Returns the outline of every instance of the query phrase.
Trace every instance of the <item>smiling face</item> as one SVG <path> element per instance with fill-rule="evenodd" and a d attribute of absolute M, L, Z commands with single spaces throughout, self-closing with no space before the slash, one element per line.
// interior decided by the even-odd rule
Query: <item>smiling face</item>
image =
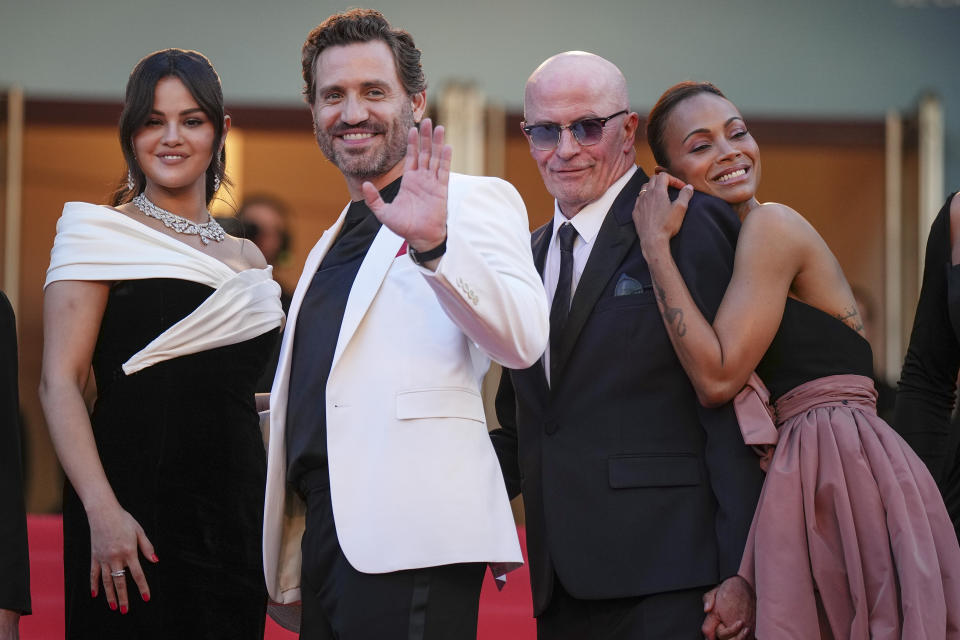
<path fill-rule="evenodd" d="M 603 118 L 628 108 L 625 82 L 619 70 L 611 63 L 597 56 L 580 52 L 572 52 L 555 56 L 539 67 L 528 81 L 525 93 L 524 111 L 526 125 L 549 124 L 566 125 L 585 118 Z M 563 214 L 570 219 L 586 205 L 596 200 L 633 165 L 634 157 L 633 143 L 638 120 L 637 113 L 628 113 L 613 118 L 605 124 L 601 141 L 592 145 L 582 146 L 568 129 L 562 130 L 558 146 L 550 150 L 539 150 L 530 142 L 530 153 L 536 162 L 545 186 L 557 201 Z"/>
<path fill-rule="evenodd" d="M 213 157 L 216 134 L 214 125 L 198 104 L 182 81 L 174 76 L 168 76 L 159 80 L 155 86 L 153 107 L 144 124 L 134 133 L 132 140 L 137 162 L 147 179 L 147 189 L 152 192 L 157 186 L 171 191 L 194 187 L 203 192 L 205 173 Z"/>
<path fill-rule="evenodd" d="M 425 91 L 409 96 L 400 81 L 393 55 L 387 44 L 379 40 L 332 46 L 320 52 L 315 64 L 316 94 L 312 109 L 316 139 L 324 155 L 340 169 L 350 185 L 358 187 L 365 180 L 372 181 L 378 190 L 401 175 L 408 131 L 422 116 L 426 104 Z"/>
<path fill-rule="evenodd" d="M 710 93 L 698 93 L 677 104 L 669 115 L 664 130 L 664 147 L 670 165 L 665 168 L 672 174 L 693 185 L 695 189 L 716 196 L 733 205 L 753 203 L 761 175 L 761 166 L 758 146 L 749 132 L 738 110 L 726 99 Z"/>

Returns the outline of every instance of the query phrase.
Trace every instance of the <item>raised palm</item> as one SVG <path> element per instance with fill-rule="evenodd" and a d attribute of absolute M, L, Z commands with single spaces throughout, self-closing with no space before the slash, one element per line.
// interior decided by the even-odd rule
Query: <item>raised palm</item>
<path fill-rule="evenodd" d="M 363 195 L 367 205 L 385 226 L 404 239 L 417 251 L 429 251 L 446 239 L 447 198 L 452 148 L 443 144 L 444 130 L 442 126 L 432 127 L 431 119 L 424 119 L 418 132 L 416 128 L 411 128 L 408 134 L 407 147 L 400 190 L 391 203 L 385 203 L 372 183 L 366 181 L 362 186 Z"/>

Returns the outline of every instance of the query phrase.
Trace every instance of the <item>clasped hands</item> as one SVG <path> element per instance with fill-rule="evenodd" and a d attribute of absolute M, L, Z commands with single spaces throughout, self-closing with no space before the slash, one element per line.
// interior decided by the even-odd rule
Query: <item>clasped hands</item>
<path fill-rule="evenodd" d="M 752 640 L 755 623 L 755 594 L 747 581 L 740 576 L 734 575 L 703 595 L 705 618 L 701 630 L 706 640 Z"/>
<path fill-rule="evenodd" d="M 370 182 L 363 182 L 362 187 L 364 199 L 367 205 L 382 224 L 406 240 L 409 246 L 418 252 L 427 252 L 438 246 L 446 239 L 447 199 L 452 151 L 450 146 L 444 144 L 444 129 L 441 125 L 433 129 L 431 119 L 427 118 L 422 121 L 418 132 L 416 127 L 411 128 L 408 135 L 402 182 L 398 193 L 391 203 L 385 203 L 374 185 Z M 425 266 L 432 269 L 435 265 L 432 261 Z"/>

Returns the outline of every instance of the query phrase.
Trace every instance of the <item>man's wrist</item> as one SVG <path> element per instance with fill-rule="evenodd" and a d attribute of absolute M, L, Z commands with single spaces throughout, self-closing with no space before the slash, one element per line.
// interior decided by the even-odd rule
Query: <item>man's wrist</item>
<path fill-rule="evenodd" d="M 420 266 L 426 266 L 426 264 L 442 257 L 446 251 L 446 236 L 438 244 L 429 249 L 422 251 L 416 250 L 412 244 L 408 244 L 408 254 L 413 262 Z"/>

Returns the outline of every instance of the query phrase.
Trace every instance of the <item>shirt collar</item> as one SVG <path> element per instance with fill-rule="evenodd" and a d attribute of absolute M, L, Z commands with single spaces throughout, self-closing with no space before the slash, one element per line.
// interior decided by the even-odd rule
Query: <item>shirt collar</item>
<path fill-rule="evenodd" d="M 555 200 L 555 209 L 551 242 L 556 238 L 559 228 L 563 223 L 568 221 L 572 223 L 578 235 L 582 241 L 588 244 L 592 243 L 596 237 L 606 215 L 616 198 L 637 170 L 637 166 L 633 165 L 596 200 L 583 207 L 579 212 L 569 219 L 564 216 L 560 209 L 559 205 Z"/>

